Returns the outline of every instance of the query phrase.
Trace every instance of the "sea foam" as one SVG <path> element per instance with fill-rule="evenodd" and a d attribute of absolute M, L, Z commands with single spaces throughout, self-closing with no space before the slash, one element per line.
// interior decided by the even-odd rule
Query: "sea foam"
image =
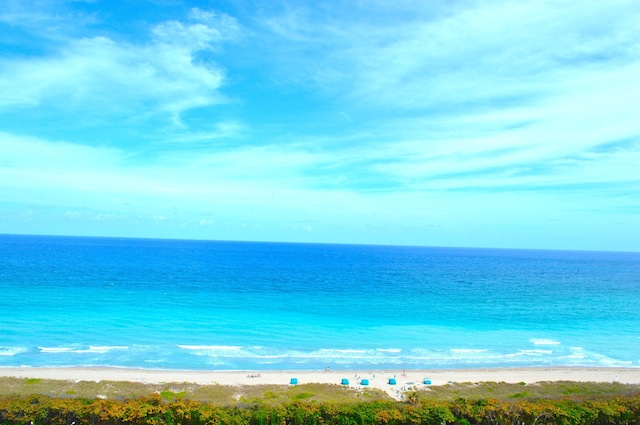
<path fill-rule="evenodd" d="M 559 345 L 562 344 L 558 341 L 556 341 L 551 339 L 537 338 L 533 338 L 529 341 L 535 345 Z"/>
<path fill-rule="evenodd" d="M 66 347 L 44 347 L 38 346 L 37 348 L 44 353 L 60 354 L 65 353 L 86 354 L 95 353 L 102 354 L 107 353 L 111 351 L 118 351 L 127 350 L 130 348 L 127 346 L 89 346 L 88 348 Z"/>
<path fill-rule="evenodd" d="M 27 352 L 29 350 L 25 347 L 8 347 L 0 346 L 0 356 L 15 356 L 15 355 Z"/>

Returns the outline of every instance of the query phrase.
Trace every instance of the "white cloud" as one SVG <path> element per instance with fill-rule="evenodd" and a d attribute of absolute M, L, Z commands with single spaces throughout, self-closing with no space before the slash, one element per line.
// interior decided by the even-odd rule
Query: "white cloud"
<path fill-rule="evenodd" d="M 204 144 L 214 142 L 221 139 L 233 139 L 237 140 L 243 137 L 245 130 L 245 125 L 235 120 L 230 120 L 228 121 L 223 121 L 213 124 L 210 129 L 206 129 L 199 131 L 195 131 L 191 129 L 187 131 L 181 131 L 174 134 L 166 135 L 166 142 L 185 143 L 199 143 Z"/>
<path fill-rule="evenodd" d="M 274 193 L 293 193 L 304 189 L 304 181 L 296 181 L 300 171 L 314 159 L 307 153 L 281 151 L 272 148 L 250 147 L 207 155 L 186 152 L 182 154 L 170 152 L 158 156 L 155 161 L 142 165 L 130 162 L 126 151 L 114 148 L 91 147 L 65 142 L 52 142 L 31 137 L 20 137 L 0 132 L 0 190 L 4 191 L 4 201 L 16 201 L 54 199 L 62 203 L 71 201 L 74 205 L 89 203 L 90 199 L 100 204 L 113 202 L 116 198 L 121 203 L 129 202 L 139 204 L 142 199 L 152 204 L 164 203 L 195 204 L 222 200 L 233 203 L 267 199 Z"/>
<path fill-rule="evenodd" d="M 265 20 L 265 25 L 279 37 L 274 42 L 283 43 L 280 72 L 285 66 L 297 80 L 305 78 L 333 94 L 339 93 L 366 106 L 375 106 L 390 110 L 438 110 L 442 113 L 453 106 L 471 108 L 473 113 L 481 107 L 499 107 L 499 102 L 530 102 L 550 93 L 590 67 L 597 68 L 612 62 L 638 59 L 637 41 L 640 34 L 637 5 L 633 0 L 620 0 L 606 3 L 567 1 L 476 2 L 442 5 L 436 2 L 421 7 L 404 9 L 405 14 L 400 17 L 403 5 L 398 4 L 350 9 L 319 18 L 301 7 L 286 11 L 279 19 L 272 16 Z"/>
<path fill-rule="evenodd" d="M 358 176 L 379 184 L 390 183 L 394 190 L 541 188 L 624 183 L 635 181 L 633 162 L 638 159 L 638 144 L 629 146 L 624 154 L 607 152 L 605 146 L 640 134 L 634 102 L 640 95 L 637 77 L 640 73 L 640 49 L 636 46 L 640 33 L 640 12 L 635 1 L 625 0 L 602 3 L 557 1 L 475 2 L 455 5 L 434 3 L 416 9 L 409 4 L 367 4 L 367 9 L 345 9 L 343 13 L 326 7 L 314 15 L 303 7 L 291 8 L 264 20 L 266 26 L 284 46 L 277 73 L 318 85 L 329 96 L 336 96 L 344 102 L 339 106 L 355 117 L 373 112 L 376 119 L 361 123 L 370 127 L 354 138 L 355 131 L 344 136 L 345 148 L 335 139 L 325 144 L 333 150 L 331 158 L 321 158 L 326 183 L 331 182 L 329 169 L 342 174 L 342 183 Z"/>
<path fill-rule="evenodd" d="M 119 163 L 124 155 L 121 151 L 115 148 L 101 147 L 90 147 L 62 141 L 56 142 L 49 141 L 29 136 L 19 136 L 4 132 L 0 132 L 0 167 L 7 169 L 21 169 L 25 168 L 44 171 L 55 170 L 66 170 L 77 169 L 98 170 L 104 168 L 109 168 Z M 12 183 L 19 183 L 17 180 Z"/>
<path fill-rule="evenodd" d="M 4 135 L 0 138 L 0 191 L 3 201 L 2 215 L 24 223 L 55 221 L 62 216 L 70 223 L 92 232 L 101 225 L 138 232 L 128 235 L 154 235 L 153 229 L 193 229 L 181 236 L 239 238 L 242 224 L 252 232 L 241 238 L 264 239 L 294 238 L 307 234 L 316 241 L 422 243 L 457 244 L 464 244 L 472 235 L 492 232 L 507 237 L 482 236 L 482 240 L 514 246 L 519 242 L 511 234 L 516 222 L 544 229 L 528 245 L 543 247 L 545 232 L 573 229 L 597 216 L 596 208 L 623 211 L 633 205 L 633 199 L 613 196 L 597 190 L 570 192 L 555 197 L 551 191 L 525 192 L 528 185 L 551 183 L 549 175 L 537 179 L 533 176 L 484 175 L 474 178 L 455 176 L 437 181 L 428 176 L 414 185 L 404 181 L 404 188 L 391 191 L 356 190 L 323 184 L 318 188 L 317 179 L 335 179 L 336 173 L 309 175 L 311 171 L 353 159 L 352 153 L 313 154 L 300 145 L 300 151 L 291 151 L 291 147 L 250 147 L 208 155 L 169 154 L 158 157 L 153 165 L 129 164 L 125 155 L 117 149 L 89 148 L 73 144 Z M 621 152 L 609 152 L 607 161 L 591 163 L 591 175 L 611 178 L 606 169 L 613 163 L 631 170 L 640 158 Z M 411 170 L 402 176 L 402 169 L 410 165 L 408 157 L 394 169 L 379 170 L 378 175 L 393 174 L 408 179 L 417 177 Z M 472 155 L 464 159 L 462 169 L 487 168 L 488 164 L 476 164 L 477 158 Z M 566 172 L 561 173 L 565 182 L 582 182 L 585 174 L 579 166 L 575 177 Z M 445 156 L 429 161 L 432 166 L 444 168 L 457 162 Z M 377 160 L 392 151 L 376 152 L 372 146 L 358 152 Z M 25 216 L 7 213 L 7 205 L 20 205 L 19 211 L 33 211 Z M 449 189 L 467 188 L 471 185 L 484 187 L 490 190 L 458 192 Z M 500 184 L 517 183 L 515 190 L 500 191 Z M 592 235 L 591 247 L 602 241 L 600 232 Z M 545 225 L 549 219 L 559 220 L 557 226 Z"/>
<path fill-rule="evenodd" d="M 60 110 L 79 110 L 95 114 L 122 115 L 169 114 L 177 123 L 184 110 L 224 102 L 226 98 L 218 92 L 224 82 L 224 71 L 217 65 L 196 60 L 195 56 L 200 51 L 213 48 L 224 39 L 233 36 L 238 30 L 235 20 L 227 16 L 195 11 L 192 15 L 202 21 L 187 24 L 175 21 L 161 23 L 153 29 L 154 40 L 146 44 L 137 44 L 118 42 L 103 36 L 66 40 L 55 54 L 29 59 L 0 59 L 0 108 L 7 110 L 18 107 L 31 107 L 42 105 Z"/>

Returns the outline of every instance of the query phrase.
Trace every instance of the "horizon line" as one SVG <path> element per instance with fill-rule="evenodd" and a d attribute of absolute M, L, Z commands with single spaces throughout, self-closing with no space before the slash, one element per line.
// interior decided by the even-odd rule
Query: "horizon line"
<path fill-rule="evenodd" d="M 0 233 L 0 237 L 11 236 L 67 238 L 139 240 L 176 241 L 195 242 L 238 243 L 273 244 L 306 245 L 323 245 L 330 246 L 334 245 L 345 246 L 361 246 L 384 247 L 407 248 L 456 249 L 488 250 L 503 251 L 529 251 L 552 252 L 570 252 L 603 253 L 640 254 L 640 251 L 610 250 L 584 249 L 565 249 L 543 248 L 503 247 L 471 246 L 420 245 L 408 244 L 381 243 L 333 242 L 278 241 L 266 240 L 255 240 L 211 239 L 198 238 L 170 237 L 130 236 L 84 235 L 56 234 L 20 233 Z"/>

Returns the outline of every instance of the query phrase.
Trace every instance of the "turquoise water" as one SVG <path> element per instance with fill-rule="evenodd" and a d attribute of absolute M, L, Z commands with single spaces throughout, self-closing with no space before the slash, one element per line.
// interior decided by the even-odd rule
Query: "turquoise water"
<path fill-rule="evenodd" d="M 640 366 L 640 253 L 611 253 L 340 245 L 325 245 L 23 236 L 0 236 L 0 366 L 108 366 L 195 370 L 336 369 L 425 368 L 523 366 Z"/>

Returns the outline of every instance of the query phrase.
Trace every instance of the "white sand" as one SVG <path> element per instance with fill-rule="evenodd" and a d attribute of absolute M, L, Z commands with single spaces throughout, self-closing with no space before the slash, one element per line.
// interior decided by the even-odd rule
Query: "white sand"
<path fill-rule="evenodd" d="M 430 379 L 432 385 L 442 385 L 452 382 L 482 382 L 531 383 L 553 381 L 594 382 L 617 382 L 629 384 L 640 384 L 640 368 L 508 368 L 461 370 L 427 370 L 329 371 L 175 371 L 117 368 L 62 368 L 0 367 L 0 376 L 9 377 L 85 381 L 126 381 L 157 384 L 186 382 L 199 384 L 244 385 L 274 384 L 281 385 L 289 385 L 291 378 L 297 378 L 298 384 L 311 383 L 323 383 L 340 385 L 343 378 L 349 379 L 349 387 L 361 387 L 359 383 L 360 379 L 369 379 L 368 387 L 381 389 L 398 399 L 402 391 L 416 385 L 421 386 L 424 378 Z M 396 386 L 388 383 L 389 378 L 396 378 Z"/>

